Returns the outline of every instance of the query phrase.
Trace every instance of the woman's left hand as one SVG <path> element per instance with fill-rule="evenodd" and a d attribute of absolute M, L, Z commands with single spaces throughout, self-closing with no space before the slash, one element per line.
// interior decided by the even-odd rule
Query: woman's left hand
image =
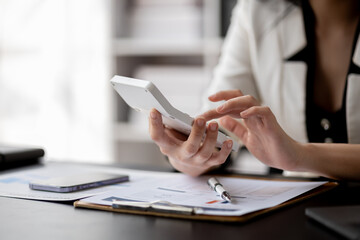
<path fill-rule="evenodd" d="M 301 144 L 295 141 L 286 134 L 280 126 L 269 107 L 260 106 L 259 102 L 253 97 L 248 95 L 244 96 L 240 90 L 228 90 L 219 92 L 209 97 L 209 100 L 215 102 L 225 100 L 225 103 L 216 108 L 206 112 L 201 115 L 206 121 L 216 118 L 220 118 L 220 124 L 227 129 L 235 134 L 255 157 L 264 163 L 272 167 L 279 168 L 286 170 L 296 170 L 299 166 L 299 161 L 301 154 Z M 243 118 L 242 123 L 233 118 Z"/>

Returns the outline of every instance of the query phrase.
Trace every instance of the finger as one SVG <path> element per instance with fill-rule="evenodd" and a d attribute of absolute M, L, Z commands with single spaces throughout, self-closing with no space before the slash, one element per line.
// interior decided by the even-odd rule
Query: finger
<path fill-rule="evenodd" d="M 185 155 L 189 158 L 196 154 L 198 151 L 201 145 L 202 141 L 205 131 L 206 127 L 206 123 L 204 119 L 202 118 L 196 118 L 193 125 L 192 129 L 187 141 L 183 143 L 183 150 Z"/>
<path fill-rule="evenodd" d="M 203 163 L 210 159 L 213 153 L 216 143 L 218 132 L 218 123 L 214 122 L 212 122 L 208 125 L 206 133 L 206 137 L 200 149 L 196 155 L 195 158 L 196 158 L 198 163 Z"/>
<path fill-rule="evenodd" d="M 230 117 L 227 116 L 220 119 L 220 124 L 225 128 L 236 135 L 240 140 L 244 142 L 247 136 L 247 134 L 248 132 L 246 127 L 236 120 Z"/>
<path fill-rule="evenodd" d="M 162 121 L 162 117 L 160 113 L 155 109 L 150 110 L 149 125 L 149 130 L 150 136 L 155 143 L 160 147 L 167 147 L 173 144 L 173 142 L 171 138 L 166 134 L 164 125 L 163 125 Z"/>
<path fill-rule="evenodd" d="M 230 116 L 234 118 L 238 118 L 240 117 L 239 113 L 243 110 L 242 109 L 238 110 L 238 109 L 233 110 L 233 111 L 221 113 L 218 112 L 217 109 L 213 109 L 206 112 L 205 112 L 198 116 L 205 119 L 205 121 L 209 121 L 213 119 L 217 119 L 226 116 Z"/>
<path fill-rule="evenodd" d="M 224 142 L 220 151 L 218 152 L 214 152 L 212 156 L 209 160 L 205 162 L 205 165 L 208 167 L 216 166 L 220 165 L 224 163 L 231 152 L 233 144 L 232 140 L 228 140 Z"/>
<path fill-rule="evenodd" d="M 223 104 L 216 108 L 216 111 L 221 114 L 228 113 L 239 113 L 239 111 L 243 111 L 253 106 L 258 106 L 259 104 L 257 100 L 252 96 L 250 95 L 245 95 L 247 96 L 243 96 L 231 99 L 227 101 Z"/>
<path fill-rule="evenodd" d="M 205 121 L 207 121 L 218 118 L 222 117 L 225 114 L 222 114 L 218 113 L 216 109 L 212 109 L 208 111 L 203 113 L 197 117 L 199 117 L 205 119 Z"/>
<path fill-rule="evenodd" d="M 245 111 L 241 112 L 240 115 L 242 118 L 247 119 L 256 117 L 263 127 L 264 126 L 269 126 L 269 124 L 275 123 L 277 122 L 275 117 L 270 108 L 266 106 L 257 106 L 249 108 Z"/>
<path fill-rule="evenodd" d="M 229 100 L 215 109 L 212 109 L 206 112 L 205 112 L 199 116 L 203 118 L 207 121 L 225 116 L 226 115 L 237 118 L 239 117 L 239 112 L 240 112 L 250 107 L 259 105 L 258 101 L 253 97 L 251 95 L 241 96 L 243 95 L 236 97 Z M 228 94 L 233 94 L 234 97 L 236 93 L 240 94 L 239 90 L 235 90 Z M 226 93 L 227 93 L 231 91 L 227 91 Z M 219 94 L 221 93 L 223 92 L 219 92 Z"/>
<path fill-rule="evenodd" d="M 243 92 L 242 94 L 241 90 L 227 90 L 223 91 L 220 91 L 208 97 L 209 100 L 215 102 L 223 100 L 228 100 L 236 97 L 243 96 Z"/>
<path fill-rule="evenodd" d="M 241 112 L 240 115 L 243 118 L 248 118 L 254 116 L 262 117 L 263 118 L 267 118 L 274 117 L 274 116 L 270 108 L 266 106 L 255 106 Z"/>

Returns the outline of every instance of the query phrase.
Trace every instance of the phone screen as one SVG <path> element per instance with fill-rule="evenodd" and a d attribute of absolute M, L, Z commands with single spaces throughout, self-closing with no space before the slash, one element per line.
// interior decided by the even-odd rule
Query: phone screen
<path fill-rule="evenodd" d="M 78 191 L 97 187 L 124 182 L 129 180 L 129 175 L 107 173 L 95 172 L 93 173 L 89 173 L 70 176 L 59 177 L 55 178 L 34 182 L 29 183 L 29 187 L 34 190 L 38 190 L 64 193 Z"/>

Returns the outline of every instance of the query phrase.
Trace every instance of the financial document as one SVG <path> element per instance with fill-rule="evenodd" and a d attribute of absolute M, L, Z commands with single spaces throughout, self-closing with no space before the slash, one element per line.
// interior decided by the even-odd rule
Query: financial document
<path fill-rule="evenodd" d="M 218 179 L 230 194 L 232 198 L 232 202 L 225 201 L 215 192 L 211 190 L 207 184 L 207 176 L 195 178 L 180 174 L 175 174 L 167 178 L 157 179 L 150 181 L 144 181 L 137 183 L 134 181 L 131 185 L 116 189 L 81 200 L 85 202 L 95 204 L 111 206 L 113 200 L 133 201 L 144 202 L 166 201 L 177 205 L 193 207 L 197 214 L 204 214 L 228 216 L 240 216 L 255 211 L 275 206 L 322 185 L 327 182 L 310 182 L 257 180 L 238 178 L 222 177 L 218 177 Z"/>
<path fill-rule="evenodd" d="M 319 186 L 327 182 L 312 182 L 259 180 L 239 178 L 218 177 L 218 179 L 233 198 L 231 203 L 224 200 L 214 191 L 207 185 L 207 181 L 210 176 L 196 177 L 187 176 L 181 173 L 177 173 L 145 171 L 97 166 L 69 166 L 62 164 L 51 164 L 43 167 L 3 174 L 0 177 L 0 196 L 51 201 L 71 201 L 81 199 L 86 202 L 95 204 L 111 206 L 113 200 L 118 200 L 144 202 L 166 201 L 176 205 L 193 207 L 197 214 L 204 214 L 228 216 L 238 216 L 255 211 L 275 206 L 300 195 Z M 33 190 L 29 188 L 29 182 L 36 180 L 69 175 L 82 174 L 88 172 L 100 172 L 105 172 L 123 174 L 129 175 L 130 181 L 113 185 L 71 193 L 57 193 Z"/>

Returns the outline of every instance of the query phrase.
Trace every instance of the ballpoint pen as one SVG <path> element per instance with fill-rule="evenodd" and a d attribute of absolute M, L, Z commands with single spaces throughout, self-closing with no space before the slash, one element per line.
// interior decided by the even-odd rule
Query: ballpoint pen
<path fill-rule="evenodd" d="M 231 202 L 231 197 L 229 193 L 224 189 L 222 185 L 217 179 L 218 178 L 213 177 L 209 179 L 208 179 L 207 183 L 211 188 L 212 189 L 219 194 L 220 194 L 221 198 L 227 201 Z"/>

